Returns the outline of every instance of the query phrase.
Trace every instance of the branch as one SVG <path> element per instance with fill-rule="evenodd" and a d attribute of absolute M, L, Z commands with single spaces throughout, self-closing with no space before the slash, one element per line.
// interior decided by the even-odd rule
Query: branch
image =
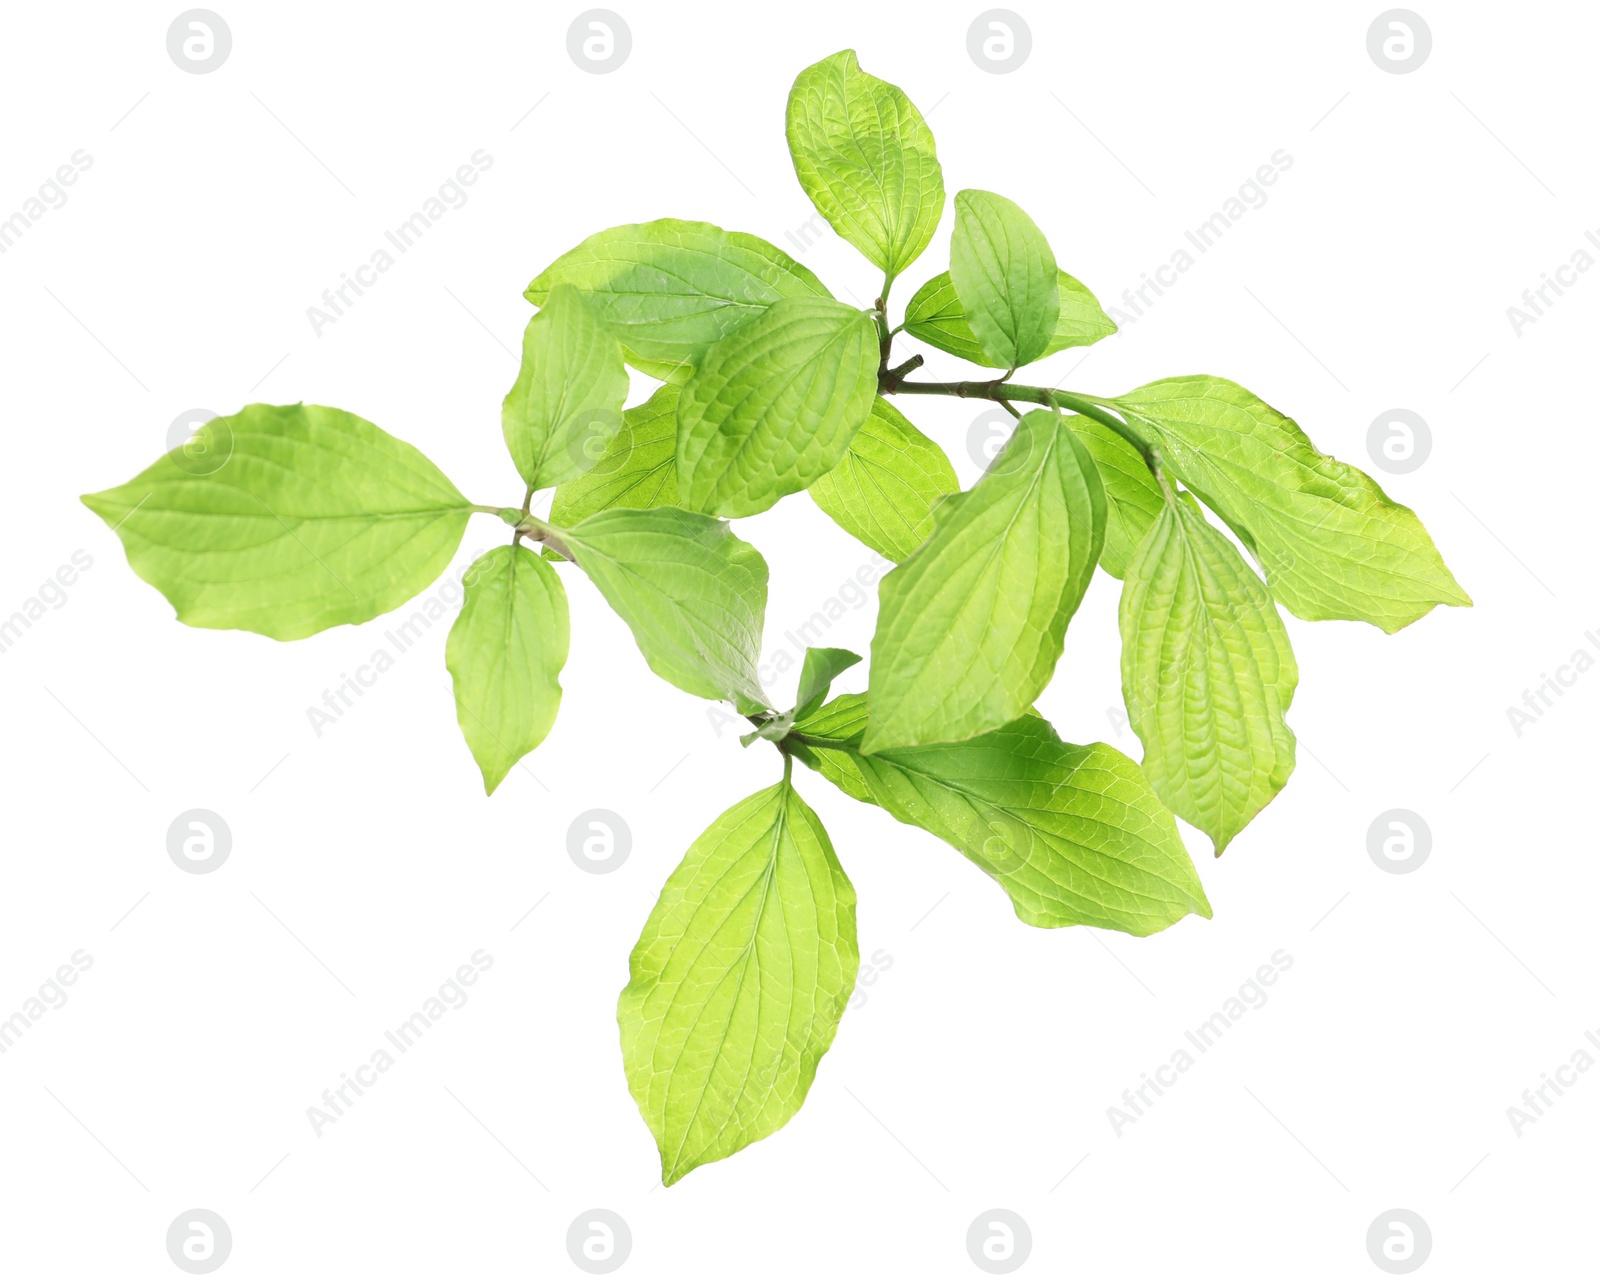
<path fill-rule="evenodd" d="M 1165 482 L 1158 451 L 1145 441 L 1119 416 L 1104 408 L 1095 400 L 1084 395 L 1036 386 L 1006 383 L 1003 379 L 990 381 L 919 382 L 897 381 L 883 392 L 941 395 L 994 401 L 1003 405 L 1011 401 L 1032 403 L 1061 410 L 1068 410 L 1094 420 L 1115 432 L 1137 450 L 1158 480 Z"/>

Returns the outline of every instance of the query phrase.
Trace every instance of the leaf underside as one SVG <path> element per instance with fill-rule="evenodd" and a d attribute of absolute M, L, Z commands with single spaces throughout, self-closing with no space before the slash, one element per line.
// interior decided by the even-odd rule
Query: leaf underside
<path fill-rule="evenodd" d="M 1122 685 L 1130 722 L 1145 748 L 1143 771 L 1160 798 L 1178 815 L 1210 835 L 1217 855 L 1284 786 L 1295 762 L 1295 737 L 1284 720 L 1299 675 L 1289 640 L 1270 593 L 1227 538 L 1207 522 L 1192 498 L 1183 494 L 1157 517 L 1128 567 L 1119 614 L 1122 641 Z"/>
<path fill-rule="evenodd" d="M 1046 686 L 1063 649 L 1067 626 L 1092 576 L 1103 538 L 1106 500 L 1091 459 L 1063 417 L 1043 410 L 1027 413 L 984 477 L 969 491 L 945 500 L 938 509 L 932 538 L 881 582 L 879 618 L 871 649 L 871 719 L 864 745 L 869 752 L 900 746 L 962 740 L 1006 725 L 1027 711 Z"/>
<path fill-rule="evenodd" d="M 256 403 L 202 427 L 216 453 L 199 463 L 180 446 L 122 486 L 81 497 L 120 537 L 133 570 L 167 597 L 182 622 L 198 627 L 248 630 L 281 640 L 299 639 L 336 625 L 361 623 L 393 609 L 422 591 L 445 569 L 461 541 L 471 506 L 442 473 L 415 448 L 349 412 L 313 405 L 269 406 Z"/>
<path fill-rule="evenodd" d="M 531 549 L 504 544 L 475 561 L 464 579 L 464 603 L 446 641 L 446 664 L 453 680 L 458 722 L 484 778 L 485 792 L 492 793 L 515 764 L 544 740 L 555 722 L 561 699 L 559 675 L 569 652 L 569 618 L 565 591 L 555 570 Z"/>
<path fill-rule="evenodd" d="M 1142 936 L 1162 930 L 1191 912 L 1209 918 L 1212 912 L 1168 810 L 1153 793 L 1136 763 L 1104 743 L 1078 747 L 1061 741 L 1047 721 L 1030 713 L 1001 729 L 962 742 L 863 754 L 858 746 L 866 722 L 867 696 L 842 695 L 796 726 L 795 755 L 857 799 L 881 806 L 902 822 L 922 828 L 951 844 L 1002 885 L 1022 922 L 1039 927 L 1090 925 Z M 806 736 L 836 742 L 826 747 L 805 744 Z"/>
<path fill-rule="evenodd" d="M 1297 424 L 1233 382 L 1208 375 L 1167 379 L 1144 386 L 1109 402 L 1143 438 L 1158 448 L 1173 473 L 1232 528 L 1260 563 L 1274 596 L 1302 620 L 1350 619 L 1367 621 L 1392 634 L 1439 605 L 1471 605 L 1413 511 L 1391 500 L 1372 478 L 1351 466 L 1318 452 Z"/>
<path fill-rule="evenodd" d="M 776 1131 L 800 1109 L 854 986 L 859 962 L 855 916 L 856 897 L 819 819 L 786 780 L 733 805 L 698 838 L 668 880 L 630 956 L 630 982 L 619 997 L 618 1014 L 627 1083 L 660 1148 L 663 1184 L 671 1185 L 702 1164 L 721 1159 Z"/>

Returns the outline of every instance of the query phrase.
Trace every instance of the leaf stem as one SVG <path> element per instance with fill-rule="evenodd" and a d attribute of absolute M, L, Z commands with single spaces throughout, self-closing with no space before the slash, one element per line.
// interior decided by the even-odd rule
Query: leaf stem
<path fill-rule="evenodd" d="M 565 539 L 565 532 L 551 526 L 540 519 L 526 513 L 516 527 L 516 537 L 526 536 L 530 539 L 540 542 L 568 561 L 577 563 L 579 559 L 575 557 Z"/>
<path fill-rule="evenodd" d="M 879 375 L 880 385 L 887 372 L 893 333 L 888 327 L 887 318 L 887 296 L 889 283 L 886 278 L 884 291 L 874 302 L 873 321 L 879 337 L 880 357 Z"/>

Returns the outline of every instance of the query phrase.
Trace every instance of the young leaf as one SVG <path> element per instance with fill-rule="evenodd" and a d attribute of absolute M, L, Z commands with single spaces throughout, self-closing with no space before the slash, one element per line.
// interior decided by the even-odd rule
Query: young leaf
<path fill-rule="evenodd" d="M 699 1166 L 731 1155 L 781 1128 L 801 1107 L 855 984 L 859 961 L 855 915 L 856 895 L 817 816 L 786 780 L 729 808 L 698 838 L 669 878 L 630 958 L 630 981 L 618 1000 L 618 1016 L 628 1085 L 661 1151 L 663 1184 L 670 1186 Z"/>
<path fill-rule="evenodd" d="M 676 472 L 676 417 L 679 394 L 678 386 L 662 384 L 646 402 L 623 411 L 621 428 L 589 470 L 557 487 L 550 511 L 551 524 L 566 528 L 597 512 L 612 508 L 677 507 L 679 502 Z"/>
<path fill-rule="evenodd" d="M 806 68 L 795 80 L 787 105 L 786 134 L 796 173 L 805 192 L 836 232 L 884 272 L 889 283 L 927 247 L 942 215 L 944 191 L 934 140 L 920 113 L 901 90 L 860 70 L 854 50 L 845 50 Z"/>
<path fill-rule="evenodd" d="M 630 386 L 618 345 L 579 291 L 563 284 L 552 291 L 546 304 L 528 323 L 524 337 L 520 371 L 501 408 L 506 443 L 523 480 L 535 490 L 557 485 L 583 473 L 603 451 L 606 443 L 620 428 L 622 407 Z"/>
<path fill-rule="evenodd" d="M 821 707 L 835 678 L 862 660 L 861 656 L 844 649 L 807 647 L 798 684 L 795 705 L 786 713 L 764 723 L 754 731 L 741 736 L 741 744 L 747 746 L 758 738 L 780 743 L 798 720 L 807 718 Z"/>
<path fill-rule="evenodd" d="M 700 222 L 663 218 L 649 223 L 624 225 L 595 234 L 551 264 L 524 292 L 530 302 L 542 306 L 555 286 L 565 283 L 580 288 L 621 342 L 629 364 L 654 377 L 681 382 L 714 342 L 739 328 L 782 297 L 832 297 L 811 271 L 762 238 Z"/>
<path fill-rule="evenodd" d="M 982 190 L 963 190 L 955 199 L 956 216 L 950 255 L 950 277 L 970 327 L 987 359 L 984 364 L 1009 370 L 1036 360 L 1047 351 L 1056 331 L 1060 309 L 1057 263 L 1046 239 L 1028 215 L 1008 199 Z"/>
<path fill-rule="evenodd" d="M 730 517 L 748 516 L 768 509 L 781 497 L 804 489 L 839 463 L 854 435 L 871 412 L 877 388 L 878 339 L 869 314 L 831 300 L 793 299 L 775 303 L 761 316 L 711 348 L 683 388 L 678 407 L 677 479 L 686 507 Z"/>
<path fill-rule="evenodd" d="M 1008 724 L 1027 711 L 1046 686 L 1063 649 L 1066 628 L 1092 576 L 1103 540 L 1106 500 L 1093 462 L 1062 416 L 1041 409 L 1025 415 L 986 475 L 969 491 L 942 502 L 931 539 L 880 583 L 879 615 L 871 652 L 871 720 L 864 740 L 867 751 L 966 739 Z"/>
<path fill-rule="evenodd" d="M 815 712 L 825 700 L 832 683 L 837 677 L 862 661 L 860 655 L 844 649 L 808 647 L 803 661 L 793 713 L 795 718 L 802 719 Z"/>
<path fill-rule="evenodd" d="M 531 549 L 507 544 L 492 550 L 472 564 L 465 578 L 463 607 L 446 640 L 446 665 L 453 678 L 458 722 L 483 776 L 486 793 L 491 794 L 515 764 L 544 740 L 554 723 L 562 694 L 558 675 L 568 656 L 569 622 L 566 594 L 555 571 Z"/>
<path fill-rule="evenodd" d="M 689 694 L 732 701 L 742 713 L 756 713 L 770 705 L 757 677 L 767 590 L 768 567 L 757 549 L 734 536 L 726 523 L 676 507 L 643 510 L 609 509 L 586 518 L 562 535 L 579 565 L 630 629 L 652 671 Z"/>
<path fill-rule="evenodd" d="M 1068 422 L 1093 459 L 1107 497 L 1106 535 L 1099 561 L 1102 568 L 1118 579 L 1124 578 L 1129 561 L 1164 506 L 1162 492 L 1144 457 L 1117 432 L 1086 416 L 1069 416 Z"/>
<path fill-rule="evenodd" d="M 1392 633 L 1422 617 L 1436 605 L 1471 605 L 1471 600 L 1456 582 L 1414 512 L 1392 501 L 1371 477 L 1317 451 L 1297 424 L 1233 382 L 1207 375 L 1167 379 L 1146 385 L 1108 403 L 1159 451 L 1172 472 L 1233 529 L 1260 562 L 1275 597 L 1302 620 L 1361 619 Z"/>
<path fill-rule="evenodd" d="M 978 341 L 952 283 L 948 271 L 922 285 L 907 305 L 904 328 L 913 336 L 962 359 L 980 365 L 1006 367 L 1004 362 L 992 361 Z M 1067 348 L 1090 345 L 1116 332 L 1116 324 L 1104 313 L 1092 292 L 1066 272 L 1057 270 L 1059 313 L 1051 339 L 1039 357 L 1044 357 Z"/>
<path fill-rule="evenodd" d="M 1047 721 L 1032 712 L 998 730 L 962 742 L 863 754 L 858 745 L 867 721 L 867 694 L 840 696 L 809 719 L 797 723 L 789 744 L 801 759 L 858 799 L 880 805 L 902 822 L 920 827 L 951 844 L 1002 885 L 1022 922 L 1044 928 L 1084 924 L 1143 936 L 1162 930 L 1191 912 L 1210 919 L 1211 909 L 1172 819 L 1133 761 L 1105 744 L 1078 746 L 1062 742 Z"/>
<path fill-rule="evenodd" d="M 1217 855 L 1282 788 L 1294 767 L 1295 737 L 1283 720 L 1299 677 L 1289 640 L 1270 593 L 1227 538 L 1207 522 L 1194 500 L 1186 494 L 1164 507 L 1128 566 L 1119 613 L 1122 642 L 1122 685 L 1130 722 L 1145 748 L 1143 771 L 1157 794 L 1175 813 L 1211 836 Z"/>
<path fill-rule="evenodd" d="M 211 471 L 201 473 L 179 447 L 123 485 L 81 499 L 120 536 L 133 570 L 167 597 L 182 622 L 198 627 L 245 629 L 284 641 L 302 638 L 335 625 L 360 623 L 397 607 L 426 588 L 446 568 L 463 535 L 471 507 L 444 475 L 416 449 L 349 412 L 313 405 L 271 406 L 254 403 L 223 419 L 224 429 L 207 428 L 230 447 Z"/>
<path fill-rule="evenodd" d="M 809 487 L 809 493 L 818 506 L 843 529 L 879 553 L 897 562 L 906 560 L 933 533 L 933 509 L 942 498 L 959 490 L 956 473 L 941 448 L 919 431 L 887 400 L 876 398 L 871 414 L 850 442 L 843 460 Z"/>

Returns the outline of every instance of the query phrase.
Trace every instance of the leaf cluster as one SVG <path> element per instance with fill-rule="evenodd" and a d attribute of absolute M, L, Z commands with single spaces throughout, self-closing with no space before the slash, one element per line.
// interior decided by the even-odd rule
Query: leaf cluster
<path fill-rule="evenodd" d="M 856 981 L 855 892 L 820 820 L 793 784 L 796 759 L 854 798 L 943 840 L 1000 884 L 1024 923 L 1152 933 L 1211 909 L 1174 820 L 1182 817 L 1223 849 L 1288 782 L 1296 753 L 1286 716 L 1299 677 L 1279 605 L 1305 620 L 1360 619 L 1392 633 L 1441 604 L 1468 604 L 1418 519 L 1360 471 L 1318 452 L 1296 423 L 1233 382 L 1210 376 L 1169 377 L 1109 398 L 1014 382 L 1019 367 L 1116 331 L 1089 289 L 1061 268 L 1041 228 L 1012 200 L 978 189 L 955 194 L 948 269 L 924 282 L 891 329 L 890 289 L 931 243 L 947 204 L 934 138 L 915 105 L 844 51 L 802 71 L 789 97 L 785 132 L 799 182 L 823 218 L 883 274 L 873 309 L 840 302 L 809 269 L 760 237 L 676 218 L 608 228 L 562 255 L 533 279 L 519 372 L 503 403 L 502 434 L 525 494 L 521 505 L 473 505 L 417 450 L 350 412 L 325 407 L 248 405 L 122 485 L 83 498 L 122 539 L 130 564 L 193 626 L 249 630 L 286 640 L 374 618 L 423 591 L 450 562 L 472 514 L 493 514 L 512 528 L 510 541 L 473 562 L 446 651 L 461 729 L 489 793 L 555 726 L 571 630 L 561 562 L 584 574 L 631 630 L 647 666 L 687 694 L 730 703 L 782 757 L 781 781 L 729 807 L 696 841 L 668 880 L 633 952 L 618 1012 L 628 1084 L 658 1143 L 666 1183 L 774 1132 L 800 1108 Z M 728 526 L 803 491 L 843 529 L 899 565 L 882 581 L 866 691 L 828 698 L 832 684 L 861 658 L 833 648 L 808 651 L 793 704 L 780 710 L 757 678 L 769 573 L 762 555 Z M 1097 568 L 1121 580 L 1122 687 L 1143 763 L 1102 744 L 1069 744 L 1034 709 L 1058 666 L 1071 620 Z M 1031 405 L 981 480 L 962 492 L 946 454 L 887 399 L 943 394 Z M 890 356 L 900 333 L 982 368 L 968 381 L 917 384 Z M 629 366 L 662 383 L 645 402 L 628 407 Z"/>

